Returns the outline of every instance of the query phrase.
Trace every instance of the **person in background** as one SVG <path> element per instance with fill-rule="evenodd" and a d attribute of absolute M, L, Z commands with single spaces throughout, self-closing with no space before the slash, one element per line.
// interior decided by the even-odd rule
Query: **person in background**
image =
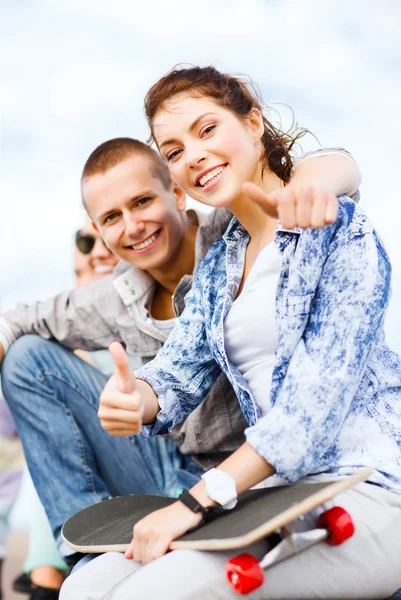
<path fill-rule="evenodd" d="M 29 552 L 24 564 L 24 571 L 13 583 L 14 590 L 21 593 L 30 594 L 30 600 L 57 600 L 62 583 L 69 569 L 59 554 L 45 511 L 36 492 L 33 487 L 30 500 L 31 514 L 29 537 Z M 84 226 L 75 234 L 74 257 L 73 256 L 75 283 L 77 288 L 88 285 L 111 274 L 118 260 L 105 246 L 99 234 L 93 227 L 90 219 L 86 217 Z M 1 494 L 7 495 L 7 503 L 3 503 L 5 507 L 0 506 L 1 514 L 5 516 L 13 502 L 19 484 L 20 472 L 10 468 L 6 471 L 0 471 Z M 77 350 L 76 354 L 86 361 L 109 373 L 112 369 L 112 363 L 107 350 L 90 353 Z M 0 426 L 8 426 L 4 434 L 14 437 L 6 443 L 14 445 L 19 444 L 12 418 L 7 406 L 2 399 L 0 406 Z M 140 366 L 136 363 L 132 364 L 133 368 Z M 7 475 L 8 485 L 3 480 Z M 0 541 L 0 548 L 5 547 Z M 5 529 L 2 524 L 2 534 Z M 5 520 L 1 519 L 0 526 Z"/>
<path fill-rule="evenodd" d="M 92 222 L 88 216 L 85 218 L 85 224 L 83 228 L 76 232 L 75 239 L 74 270 L 76 288 L 87 286 L 104 277 L 113 273 L 114 268 L 118 262 L 118 258 L 107 248 L 97 230 L 93 227 Z"/>
<path fill-rule="evenodd" d="M 2 566 L 7 553 L 8 521 L 10 513 L 19 490 L 24 462 L 22 449 L 11 414 L 0 392 L 0 600 L 2 599 Z"/>

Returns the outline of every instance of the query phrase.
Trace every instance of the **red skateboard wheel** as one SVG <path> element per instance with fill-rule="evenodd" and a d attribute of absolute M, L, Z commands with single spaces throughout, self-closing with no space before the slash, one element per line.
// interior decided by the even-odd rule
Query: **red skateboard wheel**
<path fill-rule="evenodd" d="M 355 530 L 352 518 L 346 510 L 339 506 L 335 506 L 321 514 L 318 519 L 318 527 L 324 528 L 328 530 L 329 534 L 325 541 L 331 545 L 339 545 L 348 539 L 353 536 Z"/>
<path fill-rule="evenodd" d="M 264 574 L 263 570 L 260 566 L 258 561 L 252 554 L 241 554 L 229 560 L 226 565 L 226 576 L 232 588 L 238 593 L 243 595 L 247 594 L 261 586 L 264 580 Z"/>

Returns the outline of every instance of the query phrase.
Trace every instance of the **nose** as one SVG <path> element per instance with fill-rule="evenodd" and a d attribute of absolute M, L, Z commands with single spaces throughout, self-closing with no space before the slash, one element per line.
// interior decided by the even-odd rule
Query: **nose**
<path fill-rule="evenodd" d="M 207 157 L 207 153 L 205 149 L 204 149 L 198 144 L 192 144 L 191 146 L 187 146 L 186 151 L 186 163 L 189 168 L 194 169 L 205 161 Z"/>
<path fill-rule="evenodd" d="M 111 257 L 113 255 L 110 251 L 105 245 L 103 241 L 100 237 L 98 237 L 93 248 L 91 253 L 91 257 L 92 259 L 105 260 Z"/>
<path fill-rule="evenodd" d="M 125 232 L 127 236 L 134 239 L 141 235 L 144 230 L 145 226 L 141 218 L 140 220 L 137 215 L 131 213 L 124 218 L 125 225 Z"/>

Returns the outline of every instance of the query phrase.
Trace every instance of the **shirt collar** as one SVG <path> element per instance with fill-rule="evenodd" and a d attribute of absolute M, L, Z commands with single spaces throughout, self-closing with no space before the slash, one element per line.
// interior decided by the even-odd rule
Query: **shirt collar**
<path fill-rule="evenodd" d="M 249 235 L 245 228 L 239 222 L 236 217 L 233 217 L 230 222 L 228 226 L 226 231 L 223 236 L 223 239 L 233 241 L 237 240 L 241 238 Z M 285 233 L 300 235 L 303 230 L 298 227 L 291 229 L 284 228 L 279 221 L 276 230 L 276 234 Z"/>
<path fill-rule="evenodd" d="M 125 261 L 120 261 L 116 267 L 115 276 L 113 281 L 113 285 L 127 307 L 128 306 L 139 299 L 149 294 L 155 283 L 154 279 L 146 272 L 137 268 Z M 125 270 L 123 266 L 127 267 Z"/>

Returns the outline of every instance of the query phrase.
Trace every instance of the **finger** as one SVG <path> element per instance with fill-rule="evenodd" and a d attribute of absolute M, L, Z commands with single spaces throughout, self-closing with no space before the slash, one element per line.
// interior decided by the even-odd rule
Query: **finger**
<path fill-rule="evenodd" d="M 326 207 L 327 197 L 327 193 L 320 190 L 314 190 L 313 195 L 313 200 L 311 212 L 310 223 L 311 228 L 321 228 L 326 225 L 325 218 Z"/>
<path fill-rule="evenodd" d="M 112 342 L 109 348 L 109 350 L 116 367 L 115 375 L 118 387 L 122 393 L 131 394 L 136 388 L 136 382 L 135 377 L 129 365 L 128 358 L 123 346 L 118 342 Z"/>
<path fill-rule="evenodd" d="M 142 430 L 142 422 L 128 426 L 125 424 L 121 424 L 111 423 L 103 421 L 100 421 L 102 428 L 109 433 L 109 435 L 116 437 L 124 437 L 136 435 Z"/>
<path fill-rule="evenodd" d="M 105 418 L 100 418 L 101 426 L 109 431 L 113 430 L 117 431 L 118 430 L 125 430 L 132 431 L 140 429 L 142 425 L 142 419 L 138 416 L 136 420 L 132 420 L 131 422 L 126 422 L 125 420 L 119 421 L 113 418 L 109 419 Z"/>
<path fill-rule="evenodd" d="M 267 214 L 272 217 L 277 218 L 277 201 L 274 194 L 267 194 L 262 191 L 260 187 L 250 182 L 247 182 L 242 185 L 242 190 L 250 199 L 258 204 L 263 210 Z"/>
<path fill-rule="evenodd" d="M 141 541 L 139 532 L 136 531 L 136 527 L 134 527 L 133 533 L 134 535 L 132 543 L 133 553 L 133 558 L 136 562 L 140 563 L 142 562 L 141 547 Z"/>
<path fill-rule="evenodd" d="M 142 542 L 141 549 L 142 560 L 143 564 L 147 564 L 153 560 L 153 550 L 154 546 L 157 541 L 157 534 L 153 533 L 148 535 L 146 539 Z"/>
<path fill-rule="evenodd" d="M 126 559 L 133 559 L 133 540 L 132 540 L 128 548 L 125 552 L 124 555 Z"/>
<path fill-rule="evenodd" d="M 101 420 L 113 422 L 119 422 L 124 423 L 127 425 L 134 424 L 141 421 L 142 416 L 141 411 L 137 410 L 129 410 L 110 408 L 105 406 L 101 406 L 98 411 L 98 416 Z"/>
<path fill-rule="evenodd" d="M 337 198 L 333 195 L 329 193 L 328 201 L 327 199 L 326 205 L 325 220 L 326 224 L 330 224 L 335 222 L 337 218 L 338 208 L 338 202 Z"/>
<path fill-rule="evenodd" d="M 139 394 L 136 391 L 131 394 L 127 394 L 115 391 L 109 389 L 105 391 L 102 395 L 100 399 L 100 408 L 103 408 L 113 410 L 120 409 L 130 411 L 142 411 L 142 405 Z"/>
<path fill-rule="evenodd" d="M 170 536 L 166 537 L 167 536 L 160 536 L 153 544 L 146 557 L 146 562 L 150 562 L 166 554 L 169 548 L 171 541 Z"/>
<path fill-rule="evenodd" d="M 300 192 L 295 201 L 295 214 L 296 224 L 298 227 L 305 228 L 310 227 L 311 223 L 311 214 L 313 203 L 313 198 L 311 194 L 310 190 L 306 189 L 302 192 Z"/>
<path fill-rule="evenodd" d="M 296 225 L 296 202 L 294 194 L 289 190 L 287 190 L 287 193 L 282 201 L 279 202 L 278 207 L 278 215 L 282 226 L 287 229 L 293 229 Z"/>

